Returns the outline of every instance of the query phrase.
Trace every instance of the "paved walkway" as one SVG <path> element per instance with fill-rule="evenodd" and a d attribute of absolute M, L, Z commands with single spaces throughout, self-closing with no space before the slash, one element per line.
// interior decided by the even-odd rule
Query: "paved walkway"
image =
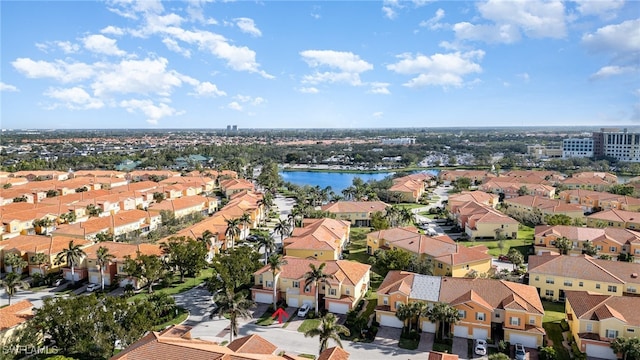
<path fill-rule="evenodd" d="M 459 359 L 467 359 L 468 357 L 468 339 L 465 338 L 455 337 L 453 338 L 452 351 L 452 352 L 457 355 L 458 355 Z"/>
<path fill-rule="evenodd" d="M 435 338 L 434 333 L 423 332 L 421 336 L 420 342 L 417 350 L 423 352 L 428 352 L 432 351 L 433 345 Z"/>

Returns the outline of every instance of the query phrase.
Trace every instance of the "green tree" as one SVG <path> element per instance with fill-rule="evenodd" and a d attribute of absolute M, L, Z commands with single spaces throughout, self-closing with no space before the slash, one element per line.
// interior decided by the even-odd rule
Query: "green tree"
<path fill-rule="evenodd" d="M 441 330 L 441 339 L 445 339 L 445 332 L 446 324 L 454 324 L 460 321 L 460 315 L 458 310 L 454 307 L 446 303 L 439 302 L 425 312 L 423 314 Z"/>
<path fill-rule="evenodd" d="M 19 288 L 27 289 L 29 288 L 29 284 L 22 280 L 20 275 L 14 272 L 11 272 L 7 274 L 3 280 L 0 280 L 0 283 L 6 292 L 8 299 L 9 306 L 11 303 L 11 299 L 17 292 Z"/>
<path fill-rule="evenodd" d="M 489 355 L 488 358 L 490 360 L 510 360 L 510 357 L 507 355 L 503 353 L 496 353 Z"/>
<path fill-rule="evenodd" d="M 215 305 L 214 309 L 210 315 L 210 319 L 216 316 L 220 317 L 224 316 L 228 318 L 230 322 L 230 342 L 232 342 L 234 337 L 238 335 L 238 330 L 239 326 L 238 321 L 241 318 L 250 318 L 251 316 L 250 309 L 255 306 L 254 302 L 246 298 L 246 297 L 242 292 L 237 293 L 226 291 L 222 291 L 215 295 L 213 300 Z"/>
<path fill-rule="evenodd" d="M 326 268 L 326 263 L 321 263 L 317 268 L 313 263 L 309 264 L 310 270 L 304 274 L 305 283 L 305 287 L 312 285 L 315 287 L 315 313 L 318 314 L 319 308 L 319 287 L 321 283 L 323 284 L 327 282 L 328 280 L 333 279 L 333 275 L 324 273 L 325 266 Z"/>
<path fill-rule="evenodd" d="M 528 186 L 522 185 L 518 190 L 517 192 L 519 196 L 523 196 L 528 194 L 529 191 L 527 187 Z"/>
<path fill-rule="evenodd" d="M 550 216 L 548 215 L 545 216 L 545 221 L 547 225 L 567 225 L 567 226 L 572 224 L 573 220 L 572 218 L 566 215 L 562 214 L 555 214 Z"/>
<path fill-rule="evenodd" d="M 555 247 L 559 249 L 561 255 L 567 255 L 569 251 L 573 248 L 573 242 L 571 241 L 567 238 L 563 236 L 555 240 Z"/>
<path fill-rule="evenodd" d="M 240 222 L 243 226 L 243 230 L 245 230 L 249 228 L 249 224 L 251 223 L 251 216 L 249 213 L 245 212 L 244 212 L 240 218 L 239 217 Z"/>
<path fill-rule="evenodd" d="M 413 255 L 411 253 L 401 250 L 396 249 L 392 250 L 377 250 L 374 254 L 372 261 L 373 264 L 376 268 L 378 273 L 382 276 L 386 276 L 387 273 L 392 270 L 408 270 L 412 262 Z"/>
<path fill-rule="evenodd" d="M 96 241 L 99 242 L 113 242 L 114 240 L 114 235 L 108 232 L 102 232 L 97 234 L 96 235 Z"/>
<path fill-rule="evenodd" d="M 593 243 L 592 241 L 588 240 L 582 243 L 583 248 L 582 253 L 593 257 L 597 255 L 598 251 L 596 247 Z"/>
<path fill-rule="evenodd" d="M 617 184 L 612 186 L 611 186 L 608 191 L 608 192 L 619 195 L 628 196 L 633 196 L 635 191 L 635 189 L 632 185 L 624 184 Z"/>
<path fill-rule="evenodd" d="M 621 358 L 624 360 L 640 360 L 640 338 L 637 337 L 625 338 L 618 337 L 610 344 L 611 348 L 617 353 L 621 353 L 623 357 Z"/>
<path fill-rule="evenodd" d="M 281 237 L 281 242 L 283 241 L 284 237 L 289 235 L 291 230 L 291 228 L 290 224 L 287 220 L 283 219 L 280 219 L 276 224 L 274 228 L 274 233 L 279 233 Z"/>
<path fill-rule="evenodd" d="M 153 284 L 157 281 L 162 278 L 165 272 L 163 263 L 159 256 L 142 254 L 138 250 L 137 255 L 134 259 L 129 255 L 125 256 L 124 260 L 123 272 L 129 276 L 135 278 L 140 282 L 148 286 L 148 292 L 150 295 L 153 291 Z"/>
<path fill-rule="evenodd" d="M 271 236 L 267 234 L 266 236 L 258 236 L 258 238 L 257 249 L 264 248 L 264 251 L 265 265 L 268 261 L 268 259 L 271 254 L 276 250 L 276 245 L 275 241 Z"/>
<path fill-rule="evenodd" d="M 29 260 L 31 263 L 39 267 L 43 265 L 43 264 L 47 264 L 50 260 L 49 256 L 43 253 L 39 252 L 38 252 L 31 256 Z"/>
<path fill-rule="evenodd" d="M 555 360 L 558 358 L 556 350 L 551 346 L 545 346 L 547 347 L 542 347 L 539 351 L 539 359 L 542 360 Z"/>
<path fill-rule="evenodd" d="M 227 238 L 227 245 L 229 238 L 231 241 L 231 248 L 234 248 L 235 246 L 236 241 L 239 237 L 241 233 L 241 230 L 239 226 L 240 222 L 240 218 L 236 218 L 234 219 L 225 219 L 226 223 L 227 223 L 227 227 L 225 231 L 225 235 Z"/>
<path fill-rule="evenodd" d="M 165 243 L 161 245 L 162 252 L 167 255 L 167 265 L 179 273 L 181 282 L 185 282 L 185 275 L 189 274 L 195 277 L 207 265 L 206 261 L 207 251 L 206 245 L 202 242 L 190 238 L 184 237 L 172 237 Z"/>
<path fill-rule="evenodd" d="M 318 336 L 320 345 L 319 348 L 319 354 L 328 348 L 329 339 L 335 341 L 340 348 L 342 345 L 340 335 L 349 336 L 350 334 L 349 329 L 342 325 L 337 324 L 337 319 L 335 315 L 331 313 L 328 313 L 320 319 L 320 323 L 317 328 L 310 329 L 304 333 L 304 337 L 314 337 Z"/>
<path fill-rule="evenodd" d="M 69 242 L 69 243 L 67 248 L 62 250 L 56 257 L 54 261 L 55 264 L 58 265 L 65 263 L 69 266 L 71 270 L 72 284 L 75 285 L 75 266 L 78 265 L 86 254 L 83 249 L 79 245 L 75 245 L 73 240 Z"/>
<path fill-rule="evenodd" d="M 462 178 L 458 178 L 455 182 L 455 187 L 460 190 L 468 190 L 472 183 L 471 179 L 464 177 L 460 177 Z"/>
<path fill-rule="evenodd" d="M 387 229 L 390 227 L 389 221 L 387 220 L 385 216 L 381 211 L 377 211 L 372 214 L 371 219 L 371 225 L 373 229 L 377 231 Z"/>
<path fill-rule="evenodd" d="M 507 254 L 507 257 L 509 260 L 514 266 L 514 270 L 524 263 L 524 257 L 521 252 L 514 248 L 511 248 Z"/>
<path fill-rule="evenodd" d="M 104 291 L 104 270 L 105 266 L 107 266 L 115 259 L 114 255 L 110 253 L 108 248 L 100 246 L 96 252 L 96 263 L 99 269 L 100 273 L 101 290 Z"/>
<path fill-rule="evenodd" d="M 272 274 L 273 282 L 273 308 L 275 312 L 277 305 L 277 279 L 279 275 L 282 270 L 282 267 L 288 264 L 287 260 L 280 255 L 276 254 L 270 256 L 267 263 L 269 266 Z"/>
<path fill-rule="evenodd" d="M 253 273 L 261 267 L 259 260 L 261 255 L 250 247 L 240 246 L 232 249 L 228 249 L 214 258 L 211 264 L 213 271 L 213 276 L 208 280 L 207 287 L 213 294 L 221 289 L 227 289 L 227 291 L 235 292 L 244 287 L 251 285 L 253 282 Z"/>
<path fill-rule="evenodd" d="M 4 258 L 4 262 L 5 266 L 11 266 L 11 272 L 21 274 L 23 270 L 28 264 L 18 253 L 10 252 L 6 252 Z"/>

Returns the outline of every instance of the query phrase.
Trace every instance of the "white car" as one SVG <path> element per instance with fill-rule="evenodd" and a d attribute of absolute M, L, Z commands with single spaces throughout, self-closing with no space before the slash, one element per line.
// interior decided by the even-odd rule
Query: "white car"
<path fill-rule="evenodd" d="M 304 303 L 300 309 L 298 311 L 297 315 L 302 318 L 306 317 L 311 307 L 312 306 L 308 303 Z"/>
<path fill-rule="evenodd" d="M 100 289 L 100 284 L 90 283 L 87 287 L 86 291 L 88 292 L 92 292 L 97 290 Z"/>
<path fill-rule="evenodd" d="M 476 355 L 478 355 L 483 356 L 487 354 L 487 344 L 485 340 L 480 339 L 476 339 L 474 342 L 474 351 Z"/>

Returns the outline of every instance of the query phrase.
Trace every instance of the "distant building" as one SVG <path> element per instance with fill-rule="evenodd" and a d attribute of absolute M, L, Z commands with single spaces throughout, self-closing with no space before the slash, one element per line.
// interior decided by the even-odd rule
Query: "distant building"
<path fill-rule="evenodd" d="M 594 157 L 594 138 L 570 138 L 563 140 L 562 153 L 563 158 L 577 158 Z"/>
<path fill-rule="evenodd" d="M 605 156 L 614 158 L 620 161 L 640 162 L 640 133 L 636 132 L 629 132 L 626 128 L 621 131 L 619 129 L 611 128 L 601 128 L 601 131 L 593 133 L 593 148 L 595 157 L 601 157 Z"/>
<path fill-rule="evenodd" d="M 384 145 L 411 145 L 415 144 L 415 138 L 411 138 L 406 137 L 402 138 L 382 139 L 381 142 Z"/>
<path fill-rule="evenodd" d="M 558 158 L 562 156 L 562 148 L 558 146 L 549 146 L 537 144 L 533 145 L 527 145 L 527 154 L 537 159 Z"/>

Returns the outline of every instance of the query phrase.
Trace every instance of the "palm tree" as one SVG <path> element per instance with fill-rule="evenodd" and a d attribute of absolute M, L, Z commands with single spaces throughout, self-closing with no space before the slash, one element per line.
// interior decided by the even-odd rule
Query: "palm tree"
<path fill-rule="evenodd" d="M 396 311 L 396 317 L 403 322 L 403 325 L 405 326 L 407 325 L 407 321 L 408 319 L 409 321 L 412 316 L 411 311 L 411 305 L 402 303 L 397 306 Z M 409 332 L 411 326 L 409 322 Z"/>
<path fill-rule="evenodd" d="M 5 255 L 4 262 L 5 266 L 11 266 L 11 272 L 16 273 L 22 273 L 23 269 L 29 264 L 25 261 L 24 261 L 20 255 L 16 253 L 6 253 Z"/>
<path fill-rule="evenodd" d="M 438 302 L 430 309 L 423 313 L 430 321 L 436 323 L 441 329 L 441 339 L 443 339 L 445 335 L 445 324 L 449 322 L 449 324 L 458 322 L 460 320 L 460 316 L 458 310 L 450 305 L 446 303 Z"/>
<path fill-rule="evenodd" d="M 239 217 L 235 219 L 226 219 L 227 227 L 225 232 L 225 236 L 231 239 L 231 247 L 234 248 L 235 242 L 241 231 L 239 227 L 240 221 Z"/>
<path fill-rule="evenodd" d="M 409 320 L 413 322 L 415 320 L 417 325 L 416 326 L 418 330 L 420 326 L 419 321 L 419 317 L 424 313 L 428 311 L 428 306 L 426 303 L 420 302 L 414 302 L 411 304 L 412 318 L 413 319 Z M 411 322 L 410 325 L 410 329 L 408 330 L 411 330 Z"/>
<path fill-rule="evenodd" d="M 49 261 L 50 260 L 48 256 L 43 253 L 39 252 L 37 252 L 30 258 L 30 262 L 35 265 L 39 267 L 44 264 L 48 263 Z"/>
<path fill-rule="evenodd" d="M 275 255 L 270 256 L 268 260 L 268 264 L 272 273 L 273 279 L 273 307 L 274 311 L 276 310 L 277 300 L 277 278 L 281 271 L 283 266 L 288 264 L 287 260 L 282 257 L 282 256 L 278 254 L 273 254 Z"/>
<path fill-rule="evenodd" d="M 244 212 L 242 216 L 239 219 L 240 221 L 243 225 L 243 230 L 247 229 L 249 224 L 250 224 L 252 219 L 250 214 L 246 212 Z"/>
<path fill-rule="evenodd" d="M 264 247 L 265 264 L 268 263 L 268 258 L 270 254 L 274 252 L 276 248 L 276 244 L 274 239 L 270 236 L 258 236 L 258 244 L 257 248 L 258 250 L 263 247 Z"/>
<path fill-rule="evenodd" d="M 326 283 L 329 279 L 333 279 L 334 277 L 333 275 L 324 273 L 324 269 L 327 263 L 323 263 L 317 267 L 313 264 L 308 264 L 311 270 L 304 274 L 305 282 L 305 288 L 308 286 L 313 284 L 315 287 L 315 312 L 317 315 L 319 308 L 319 303 L 318 299 L 319 295 L 319 287 L 320 283 Z"/>
<path fill-rule="evenodd" d="M 8 297 L 9 305 L 11 305 L 11 298 L 16 294 L 18 289 L 22 288 L 26 289 L 29 288 L 29 284 L 22 280 L 20 275 L 16 273 L 12 272 L 6 275 L 4 279 L 0 281 L 6 292 Z"/>
<path fill-rule="evenodd" d="M 210 315 L 210 319 L 216 316 L 220 317 L 224 316 L 229 318 L 230 324 L 230 342 L 233 342 L 233 337 L 238 335 L 238 326 L 239 328 L 238 319 L 241 318 L 250 318 L 251 316 L 249 309 L 256 305 L 254 302 L 246 298 L 243 293 L 234 293 L 227 290 L 216 294 L 213 299 L 216 306 Z"/>
<path fill-rule="evenodd" d="M 98 248 L 96 254 L 96 258 L 97 258 L 96 262 L 99 268 L 100 272 L 101 290 L 104 291 L 104 267 L 110 263 L 115 257 L 113 254 L 109 253 L 109 249 L 102 246 Z"/>
<path fill-rule="evenodd" d="M 86 256 L 86 254 L 79 245 L 74 245 L 73 240 L 69 242 L 68 248 L 62 250 L 56 257 L 54 261 L 56 265 L 60 265 L 65 262 L 71 269 L 72 283 L 75 286 L 75 265 L 80 263 L 82 257 Z"/>
<path fill-rule="evenodd" d="M 276 232 L 280 234 L 281 238 L 281 243 L 283 240 L 285 235 L 289 235 L 289 234 L 291 230 L 289 222 L 288 222 L 284 219 L 280 219 L 278 223 L 276 224 L 274 228 L 274 232 Z"/>
<path fill-rule="evenodd" d="M 403 224 L 409 224 L 409 225 L 414 223 L 414 215 L 410 209 L 408 208 L 401 208 L 399 214 L 399 222 Z"/>
<path fill-rule="evenodd" d="M 312 337 L 319 336 L 319 340 L 320 344 L 319 353 L 321 353 L 328 348 L 328 341 L 331 339 L 337 343 L 340 348 L 342 345 L 340 335 L 350 336 L 350 332 L 348 328 L 342 325 L 337 324 L 337 319 L 335 315 L 331 313 L 328 313 L 320 319 L 321 321 L 318 327 L 310 329 L 304 333 L 304 337 Z"/>

